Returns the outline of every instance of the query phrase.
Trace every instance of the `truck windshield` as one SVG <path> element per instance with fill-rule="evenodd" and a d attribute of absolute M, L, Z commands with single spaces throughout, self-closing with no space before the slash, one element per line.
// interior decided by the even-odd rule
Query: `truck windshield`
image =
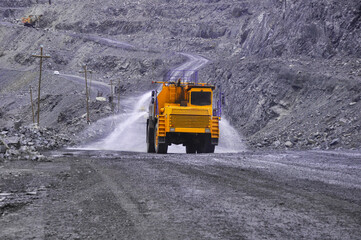
<path fill-rule="evenodd" d="M 211 92 L 192 92 L 191 95 L 191 104 L 194 105 L 204 106 L 207 105 L 211 105 Z"/>

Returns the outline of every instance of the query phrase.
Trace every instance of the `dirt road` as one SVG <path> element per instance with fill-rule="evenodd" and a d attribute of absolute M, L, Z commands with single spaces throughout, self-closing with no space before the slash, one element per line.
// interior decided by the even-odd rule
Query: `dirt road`
<path fill-rule="evenodd" d="M 94 94 L 94 95 L 98 93 L 96 92 L 102 92 L 106 97 L 106 94 L 110 93 L 110 85 L 100 81 L 92 80 L 88 79 L 88 86 Z M 68 74 L 59 74 L 65 79 L 71 81 L 83 87 L 85 86 L 85 82 L 84 77 Z"/>
<path fill-rule="evenodd" d="M 0 163 L 0 239 L 359 239 L 361 231 L 361 153 L 319 152 L 250 152 L 234 154 L 214 154 L 194 155 L 176 154 L 160 155 L 124 152 L 66 151 L 54 153 L 49 153 L 51 162 L 33 162 L 25 161 Z"/>

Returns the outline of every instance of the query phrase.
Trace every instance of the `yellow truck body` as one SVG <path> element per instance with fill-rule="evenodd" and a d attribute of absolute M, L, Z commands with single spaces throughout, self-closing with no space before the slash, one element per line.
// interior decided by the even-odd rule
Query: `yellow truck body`
<path fill-rule="evenodd" d="M 198 84 L 186 82 L 181 82 L 178 79 L 178 82 L 159 82 L 163 84 L 161 91 L 153 91 L 152 96 L 152 100 L 149 109 L 149 116 L 147 120 L 147 152 L 166 153 L 168 146 L 172 144 L 181 144 L 185 146 L 187 153 L 213 153 L 216 145 L 218 144 L 219 134 L 219 123 L 220 117 L 213 115 L 213 91 L 215 86 L 203 83 Z"/>
<path fill-rule="evenodd" d="M 39 21 L 42 16 L 43 15 L 30 15 L 27 17 L 22 17 L 21 20 L 24 25 L 24 26 L 35 27 L 35 24 L 39 22 Z"/>

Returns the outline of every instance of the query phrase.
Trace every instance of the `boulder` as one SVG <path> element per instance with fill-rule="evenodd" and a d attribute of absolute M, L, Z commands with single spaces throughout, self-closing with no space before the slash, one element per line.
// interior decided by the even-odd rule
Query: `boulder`
<path fill-rule="evenodd" d="M 6 153 L 7 149 L 6 146 L 2 145 L 0 145 L 0 154 L 2 154 Z"/>
<path fill-rule="evenodd" d="M 14 148 L 19 149 L 21 145 L 20 142 L 20 138 L 16 136 L 12 136 L 14 137 L 8 137 L 6 140 L 7 144 L 9 148 L 14 147 Z"/>
<path fill-rule="evenodd" d="M 333 139 L 330 144 L 330 146 L 332 146 L 337 145 L 340 141 L 340 139 L 338 138 L 334 139 Z"/>
<path fill-rule="evenodd" d="M 23 123 L 20 119 L 19 121 L 14 122 L 14 128 L 17 130 L 19 130 Z"/>
<path fill-rule="evenodd" d="M 286 141 L 284 145 L 288 148 L 289 148 L 293 147 L 293 143 L 290 141 Z"/>
<path fill-rule="evenodd" d="M 278 140 L 277 140 L 273 142 L 273 144 L 276 148 L 280 146 L 281 144 L 282 143 Z"/>

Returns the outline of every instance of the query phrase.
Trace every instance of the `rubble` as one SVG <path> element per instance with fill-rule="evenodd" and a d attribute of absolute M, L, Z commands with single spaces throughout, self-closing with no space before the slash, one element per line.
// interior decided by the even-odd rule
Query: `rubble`
<path fill-rule="evenodd" d="M 39 152 L 46 150 L 51 150 L 59 148 L 67 145 L 70 141 L 69 137 L 59 134 L 55 130 L 41 127 L 40 128 L 32 126 L 22 126 L 17 129 L 13 128 L 7 130 L 3 130 L 0 135 L 4 144 L 0 145 L 1 152 L 2 158 L 10 160 L 24 160 L 41 161 L 46 158 Z"/>

